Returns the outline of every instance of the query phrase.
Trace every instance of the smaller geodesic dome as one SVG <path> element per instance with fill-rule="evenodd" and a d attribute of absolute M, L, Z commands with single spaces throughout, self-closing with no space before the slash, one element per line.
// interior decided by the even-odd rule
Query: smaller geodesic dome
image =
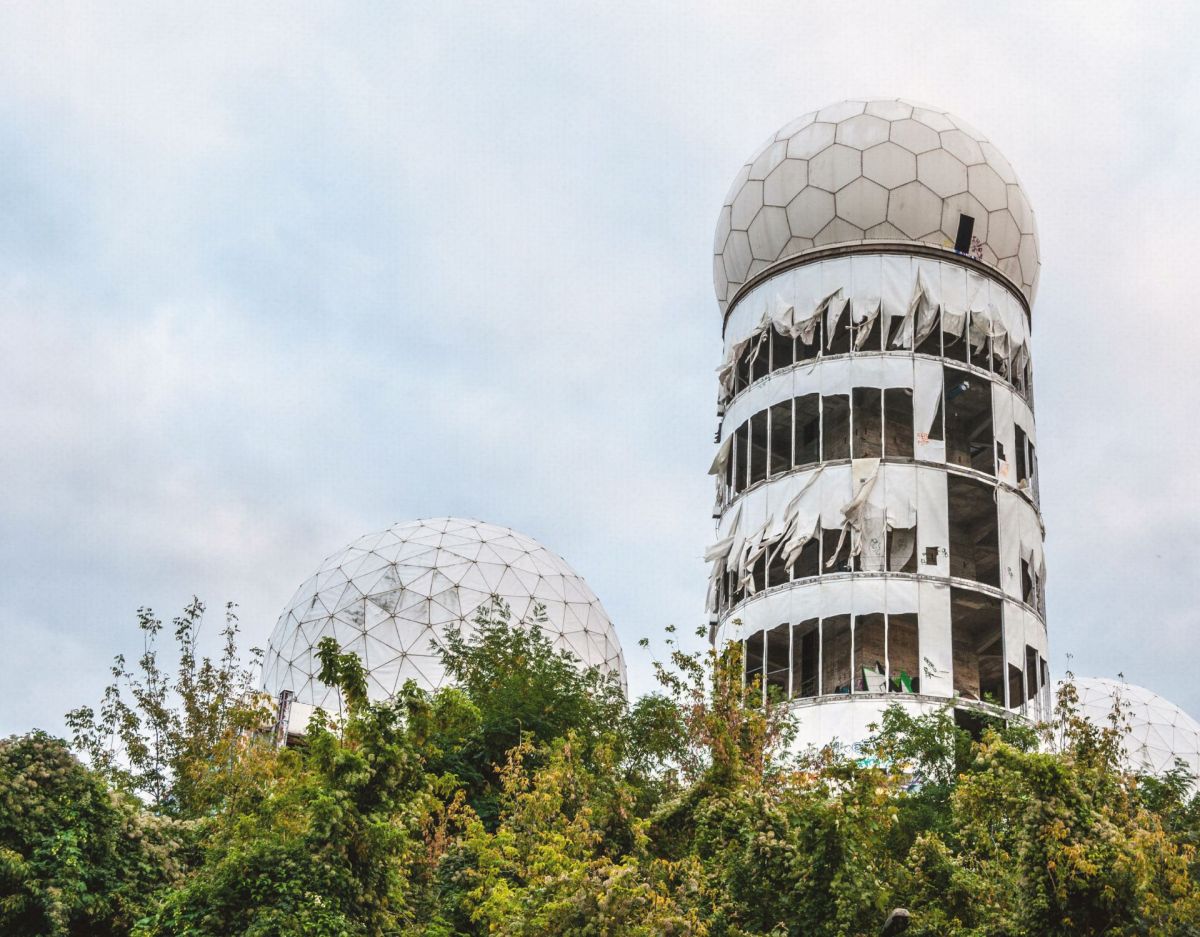
<path fill-rule="evenodd" d="M 583 665 L 617 677 L 625 688 L 624 658 L 615 629 L 591 588 L 563 559 L 533 539 L 510 529 L 473 520 L 438 518 L 402 523 L 363 537 L 326 559 L 317 571 L 301 585 L 277 621 L 264 658 L 263 689 L 275 697 L 289 690 L 295 703 L 310 707 L 337 708 L 336 693 L 319 681 L 316 645 L 326 635 L 335 638 L 343 651 L 355 651 L 365 664 L 370 697 L 382 700 L 393 696 L 409 678 L 428 691 L 439 688 L 446 680 L 438 653 L 447 629 L 456 626 L 469 635 L 477 610 L 495 594 L 510 607 L 513 623 L 531 620 L 538 605 L 544 609 L 546 621 L 540 626 L 556 649 L 569 652 Z"/>
<path fill-rule="evenodd" d="M 1123 721 L 1127 722 L 1129 731 L 1125 738 L 1124 748 L 1128 769 L 1141 773 L 1161 775 L 1172 769 L 1177 758 L 1182 760 L 1196 777 L 1200 777 L 1200 724 L 1179 707 L 1147 688 L 1116 680 L 1102 678 L 1076 677 L 1074 681 L 1079 700 L 1079 713 L 1098 726 L 1108 726 L 1115 705 L 1119 703 Z"/>

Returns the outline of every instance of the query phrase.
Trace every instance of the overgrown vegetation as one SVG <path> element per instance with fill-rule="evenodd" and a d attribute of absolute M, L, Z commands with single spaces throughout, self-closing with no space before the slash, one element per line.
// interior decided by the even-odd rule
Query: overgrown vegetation
<path fill-rule="evenodd" d="M 627 705 L 615 685 L 554 651 L 547 639 L 496 601 L 483 609 L 471 633 L 451 635 L 442 661 L 457 685 L 429 695 L 410 684 L 392 701 L 371 702 L 359 661 L 328 639 L 320 644 L 321 679 L 342 691 L 344 716 L 317 718 L 301 747 L 275 748 L 269 708 L 252 691 L 252 663 L 241 663 L 231 611 L 219 660 L 198 659 L 195 648 L 204 608 L 195 602 L 173 624 L 180 666 L 166 678 L 154 646 L 162 625 L 149 611 L 139 617 L 148 647 L 133 673 L 119 660 L 99 711 L 73 711 L 74 748 L 38 732 L 0 742 L 0 933 L 15 935 L 523 935 L 855 935 L 876 934 L 891 908 L 906 906 L 916 935 L 1187 935 L 1200 933 L 1200 806 L 1182 772 L 1160 780 L 1130 776 L 1120 769 L 1121 715 L 1102 728 L 1077 718 L 1069 684 L 1058 726 L 1059 752 L 1047 754 L 1029 728 L 995 725 L 974 742 L 946 712 L 917 718 L 896 707 L 888 711 L 864 754 L 827 750 L 789 756 L 792 716 L 743 686 L 737 654 L 687 653 L 672 639 L 657 672 L 663 691 Z"/>

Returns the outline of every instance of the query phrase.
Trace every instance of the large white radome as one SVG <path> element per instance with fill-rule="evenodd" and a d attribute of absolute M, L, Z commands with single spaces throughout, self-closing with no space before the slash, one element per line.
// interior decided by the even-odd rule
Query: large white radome
<path fill-rule="evenodd" d="M 1194 776 L 1200 778 L 1200 724 L 1179 707 L 1146 688 L 1112 679 L 1086 677 L 1073 679 L 1078 692 L 1080 713 L 1098 726 L 1107 727 L 1114 703 L 1119 699 L 1130 730 L 1125 739 L 1124 747 L 1128 767 L 1134 771 L 1160 775 L 1173 768 L 1176 758 L 1183 760 Z"/>
<path fill-rule="evenodd" d="M 264 660 L 264 689 L 274 696 L 290 689 L 298 702 L 328 708 L 337 702 L 333 693 L 317 679 L 316 645 L 323 636 L 334 636 L 343 650 L 352 650 L 365 661 L 372 699 L 387 699 L 410 678 L 427 691 L 438 688 L 446 679 L 435 649 L 449 626 L 460 626 L 468 634 L 477 609 L 495 593 L 511 606 L 514 621 L 531 616 L 536 604 L 544 605 L 548 621 L 542 628 L 556 648 L 570 652 L 584 664 L 618 676 L 625 687 L 624 657 L 614 627 L 591 588 L 564 560 L 534 540 L 513 530 L 471 520 L 440 518 L 402 523 L 363 537 L 329 558 L 297 591 L 275 626 Z"/>
<path fill-rule="evenodd" d="M 798 118 L 773 135 L 737 174 L 719 215 L 714 244 L 714 286 L 722 313 L 745 281 L 777 262 L 829 244 L 875 240 L 915 241 L 952 249 L 962 213 L 974 218 L 979 258 L 1002 273 L 1033 302 L 1040 268 L 1038 240 L 1032 208 L 1011 166 L 999 150 L 966 123 L 944 112 L 899 100 L 859 100 L 837 103 Z"/>

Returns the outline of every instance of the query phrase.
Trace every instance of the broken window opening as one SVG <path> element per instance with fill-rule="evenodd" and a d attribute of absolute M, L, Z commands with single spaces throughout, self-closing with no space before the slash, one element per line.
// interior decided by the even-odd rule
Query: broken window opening
<path fill-rule="evenodd" d="M 745 422 L 736 430 L 731 459 L 735 466 L 733 491 L 739 493 L 747 488 L 747 474 L 749 427 L 749 423 Z"/>
<path fill-rule="evenodd" d="M 753 356 L 750 379 L 752 383 L 766 376 L 770 371 L 770 345 L 766 331 L 759 335 L 754 344 Z M 769 326 L 768 331 L 774 331 Z"/>
<path fill-rule="evenodd" d="M 748 691 L 756 689 L 760 692 L 764 665 L 763 650 L 765 633 L 760 631 L 746 638 L 744 645 L 744 684 Z"/>
<path fill-rule="evenodd" d="M 848 394 L 822 396 L 822 419 L 823 461 L 829 461 L 850 458 L 850 400 Z"/>
<path fill-rule="evenodd" d="M 824 352 L 826 356 L 849 354 L 851 349 L 852 339 L 852 329 L 850 323 L 850 311 L 848 305 L 843 311 L 828 339 Z"/>
<path fill-rule="evenodd" d="M 775 475 L 788 471 L 792 464 L 792 440 L 793 434 L 791 401 L 788 400 L 770 407 L 770 474 Z"/>
<path fill-rule="evenodd" d="M 992 340 L 990 337 L 984 337 L 978 349 L 977 349 L 968 342 L 969 363 L 986 371 L 992 371 L 992 365 L 991 356 Z"/>
<path fill-rule="evenodd" d="M 877 313 L 867 321 L 861 323 L 853 328 L 854 334 L 854 346 L 856 350 L 865 352 L 882 350 L 882 315 Z"/>
<path fill-rule="evenodd" d="M 750 426 L 749 437 L 749 484 L 753 485 L 764 480 L 766 476 L 768 453 L 768 430 L 767 411 L 763 410 L 753 415 L 749 421 Z"/>
<path fill-rule="evenodd" d="M 851 536 L 841 528 L 835 529 L 821 528 L 822 556 L 821 572 L 826 574 L 852 571 L 852 562 L 849 553 Z M 839 542 L 841 547 L 839 551 Z"/>
<path fill-rule="evenodd" d="M 819 620 L 813 617 L 793 626 L 791 639 L 792 655 L 791 669 L 792 673 L 791 694 L 792 698 L 814 698 L 819 692 L 819 643 L 820 639 Z"/>
<path fill-rule="evenodd" d="M 781 541 L 771 548 L 768 552 L 768 560 L 766 574 L 765 588 L 777 586 L 790 581 L 789 571 L 784 563 L 784 557 L 783 542 Z"/>
<path fill-rule="evenodd" d="M 929 333 L 922 342 L 918 344 L 914 353 L 942 357 L 942 331 L 939 315 L 934 323 L 932 328 Z"/>
<path fill-rule="evenodd" d="M 748 586 L 748 589 L 752 588 L 751 595 L 765 588 L 767 564 L 767 557 L 764 551 L 753 564 L 751 568 L 751 580 Z"/>
<path fill-rule="evenodd" d="M 1038 664 L 1039 655 L 1033 646 L 1025 645 L 1025 670 L 1026 676 L 1027 698 L 1032 701 L 1037 695 L 1040 688 L 1039 684 L 1040 670 Z"/>
<path fill-rule="evenodd" d="M 990 382 L 961 370 L 947 367 L 944 371 L 944 401 L 946 412 L 946 459 L 948 463 L 969 467 L 990 474 L 995 474 L 994 455 L 994 436 Z"/>
<path fill-rule="evenodd" d="M 797 559 L 792 568 L 793 579 L 801 579 L 815 577 L 821 574 L 820 554 L 821 550 L 821 542 L 819 537 L 811 537 L 803 546 Z"/>
<path fill-rule="evenodd" d="M 795 440 L 794 465 L 801 466 L 815 464 L 820 461 L 821 423 L 820 414 L 820 395 L 813 393 L 794 398 L 794 416 Z"/>
<path fill-rule="evenodd" d="M 880 388 L 864 387 L 854 387 L 852 391 L 852 403 L 853 409 L 852 426 L 851 457 L 855 459 L 864 458 L 883 458 L 883 435 L 882 392 Z"/>
<path fill-rule="evenodd" d="M 813 328 L 813 335 L 811 343 L 806 343 L 799 336 L 796 340 L 795 359 L 797 362 L 811 360 L 817 358 L 823 347 L 823 329 L 822 316 L 818 316 Z"/>
<path fill-rule="evenodd" d="M 1036 606 L 1037 596 L 1036 584 L 1032 568 L 1027 559 L 1023 558 L 1020 561 L 1022 592 L 1022 599 L 1027 605 Z"/>
<path fill-rule="evenodd" d="M 856 692 L 886 692 L 887 686 L 886 670 L 884 662 L 886 658 L 885 633 L 885 614 L 873 613 L 856 616 L 854 623 L 854 651 L 853 655 L 854 677 L 853 685 Z"/>
<path fill-rule="evenodd" d="M 789 692 L 789 667 L 791 655 L 790 643 L 791 629 L 788 623 L 783 623 L 765 633 L 766 642 L 765 657 L 765 682 L 767 698 L 782 700 L 787 699 Z"/>
<path fill-rule="evenodd" d="M 1025 699 L 1022 669 L 1010 663 L 1007 665 L 1008 675 L 1008 708 L 1017 709 L 1024 705 Z"/>
<path fill-rule="evenodd" d="M 919 629 L 917 615 L 912 613 L 888 614 L 887 635 L 888 686 L 891 692 L 920 692 Z"/>
<path fill-rule="evenodd" d="M 887 388 L 883 390 L 884 428 L 884 456 L 889 459 L 910 459 L 914 457 L 914 426 L 913 393 L 912 388 Z"/>
<path fill-rule="evenodd" d="M 949 474 L 947 478 L 950 576 L 973 580 L 999 588 L 999 576 L 998 523 L 993 487 L 975 479 Z"/>
<path fill-rule="evenodd" d="M 954 693 L 964 698 L 1003 705 L 1005 696 L 1005 676 L 1003 646 L 1002 603 L 999 599 L 971 590 L 951 588 L 952 666 Z"/>
<path fill-rule="evenodd" d="M 824 695 L 849 693 L 851 684 L 851 626 L 850 615 L 841 615 L 823 619 L 821 623 L 822 643 L 822 669 L 821 692 Z"/>
<path fill-rule="evenodd" d="M 776 371 L 792 366 L 794 359 L 794 339 L 789 336 L 781 334 L 776 329 L 770 328 L 770 342 L 771 370 Z"/>

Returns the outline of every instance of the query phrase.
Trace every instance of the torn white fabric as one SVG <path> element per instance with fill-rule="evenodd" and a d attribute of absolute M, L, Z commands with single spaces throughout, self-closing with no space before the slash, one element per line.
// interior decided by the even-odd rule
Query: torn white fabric
<path fill-rule="evenodd" d="M 914 381 L 914 424 L 917 459 L 924 461 L 945 462 L 945 444 L 943 439 L 931 439 L 931 436 L 942 436 L 939 425 L 934 433 L 934 423 L 939 417 L 943 391 L 943 369 L 940 361 L 914 357 L 913 365 Z"/>
<path fill-rule="evenodd" d="M 720 444 L 708 471 L 709 475 L 723 476 L 728 461 L 734 438 L 734 432 L 731 432 Z M 736 426 L 732 429 L 736 430 Z"/>
<path fill-rule="evenodd" d="M 1013 407 L 1014 394 L 1008 387 L 992 382 L 991 386 L 993 423 L 996 447 L 997 478 L 1000 482 L 1010 485 L 1015 485 L 1015 441 Z"/>

